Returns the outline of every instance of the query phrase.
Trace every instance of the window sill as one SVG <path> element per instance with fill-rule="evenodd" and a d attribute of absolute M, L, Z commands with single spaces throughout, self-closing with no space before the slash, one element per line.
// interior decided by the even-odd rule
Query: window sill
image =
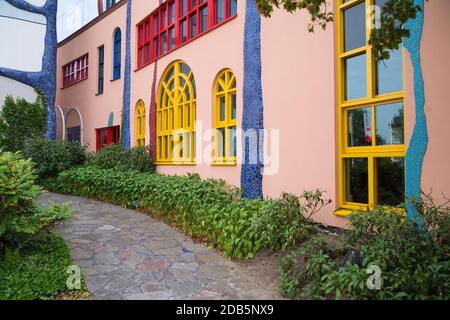
<path fill-rule="evenodd" d="M 226 161 L 216 160 L 212 162 L 211 161 L 211 166 L 236 166 L 237 164 L 235 160 Z"/>
<path fill-rule="evenodd" d="M 333 212 L 334 215 L 342 217 L 346 217 L 347 216 L 353 212 L 353 210 L 347 209 L 338 209 Z"/>
<path fill-rule="evenodd" d="M 95 96 L 99 96 L 103 95 L 103 91 L 102 93 L 95 93 Z"/>
<path fill-rule="evenodd" d="M 120 77 L 116 79 L 111 79 L 110 82 L 114 82 L 121 79 Z"/>
<path fill-rule="evenodd" d="M 187 165 L 192 166 L 196 165 L 196 162 L 194 161 L 156 161 L 155 164 L 158 165 Z"/>

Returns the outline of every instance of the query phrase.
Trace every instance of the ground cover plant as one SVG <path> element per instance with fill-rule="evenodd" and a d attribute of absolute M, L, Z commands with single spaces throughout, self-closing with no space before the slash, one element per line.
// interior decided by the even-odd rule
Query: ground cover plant
<path fill-rule="evenodd" d="M 39 195 L 41 190 L 35 183 L 35 176 L 30 159 L 24 160 L 19 153 L 11 153 L 0 153 L 0 299 L 45 299 L 52 298 L 60 292 L 66 291 L 67 268 L 71 263 L 68 247 L 64 241 L 59 235 L 51 233 L 55 225 L 69 218 L 70 212 L 67 204 L 62 205 L 50 203 L 48 208 L 44 208 L 34 203 L 35 198 Z"/>
<path fill-rule="evenodd" d="M 312 239 L 280 260 L 279 270 L 280 280 L 279 285 L 284 294 L 291 298 L 304 298 L 308 296 L 320 299 L 328 298 L 363 299 L 441 299 L 448 300 L 450 296 L 450 258 L 449 254 L 450 236 L 450 208 L 447 204 L 436 206 L 429 195 L 424 195 L 418 206 L 424 220 L 423 225 L 418 225 L 405 221 L 403 214 L 395 209 L 387 207 L 379 207 L 370 212 L 354 212 L 350 217 L 351 227 L 346 234 L 346 241 L 338 245 L 327 242 L 323 236 Z M 374 278 L 368 278 L 379 270 L 379 287 L 369 285 Z M 351 249 L 357 258 L 345 260 Z"/>
<path fill-rule="evenodd" d="M 260 248 L 285 248 L 317 232 L 310 216 L 329 203 L 323 199 L 322 191 L 306 192 L 300 197 L 286 194 L 280 199 L 253 200 L 241 198 L 240 189 L 227 185 L 224 181 L 211 179 L 203 180 L 196 174 L 184 176 L 169 176 L 147 173 L 141 173 L 135 170 L 102 169 L 90 166 L 72 169 L 61 173 L 52 186 L 52 191 L 94 198 L 99 200 L 142 210 L 160 218 L 165 222 L 176 226 L 190 236 L 202 240 L 223 251 L 225 256 L 240 259 L 247 257 L 251 258 Z"/>

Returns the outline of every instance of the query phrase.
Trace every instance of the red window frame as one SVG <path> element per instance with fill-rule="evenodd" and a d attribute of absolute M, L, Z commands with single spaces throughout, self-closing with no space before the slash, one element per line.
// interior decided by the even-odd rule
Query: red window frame
<path fill-rule="evenodd" d="M 67 87 L 74 84 L 87 79 L 88 78 L 89 58 L 88 52 L 82 56 L 66 64 L 62 67 L 63 79 L 63 88 Z"/>
<path fill-rule="evenodd" d="M 230 2 L 238 2 L 235 0 L 224 0 L 223 20 L 218 23 L 217 12 L 217 0 L 172 0 L 162 4 L 143 20 L 137 24 L 137 43 L 136 60 L 137 70 L 149 64 L 158 58 L 213 29 L 235 17 L 238 12 L 230 13 Z M 201 26 L 201 14 L 205 7 L 208 13 L 207 26 L 203 29 Z M 183 23 L 185 27 L 185 37 L 183 33 Z M 195 34 L 191 35 L 191 30 L 195 30 Z M 195 27 L 193 24 L 193 17 L 195 17 Z M 170 13 L 173 9 L 173 19 Z M 187 8 L 183 11 L 184 3 Z"/>
<path fill-rule="evenodd" d="M 120 126 L 118 125 L 116 126 L 100 128 L 95 129 L 96 131 L 96 151 L 100 150 L 106 146 L 113 144 L 118 144 L 120 140 Z"/>

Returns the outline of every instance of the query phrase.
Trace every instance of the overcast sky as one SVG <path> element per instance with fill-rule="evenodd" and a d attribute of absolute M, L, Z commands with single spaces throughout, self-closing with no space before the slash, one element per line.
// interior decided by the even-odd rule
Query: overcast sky
<path fill-rule="evenodd" d="M 58 41 L 63 39 L 96 17 L 97 13 L 97 1 L 93 0 L 58 0 Z M 0 16 L 4 16 L 29 20 L 41 23 L 45 23 L 45 17 L 20 10 L 19 10 L 11 6 L 4 0 L 0 0 Z M 45 0 L 28 0 L 31 4 L 41 5 L 45 4 Z"/>

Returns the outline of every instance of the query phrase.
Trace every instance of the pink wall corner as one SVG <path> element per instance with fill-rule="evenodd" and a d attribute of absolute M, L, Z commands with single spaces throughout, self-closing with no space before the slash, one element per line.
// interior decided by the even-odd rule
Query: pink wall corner
<path fill-rule="evenodd" d="M 450 20 L 447 16 L 450 12 L 450 1 L 430 1 L 425 3 L 423 35 L 421 45 L 421 59 L 425 90 L 425 108 L 429 139 L 428 146 L 423 165 L 422 180 L 422 190 L 429 193 L 432 189 L 436 202 L 441 204 L 444 200 L 442 194 L 450 198 L 450 145 L 449 141 L 450 135 L 450 110 L 449 106 L 450 96 L 450 43 L 448 33 L 450 29 Z"/>
<path fill-rule="evenodd" d="M 196 108 L 197 132 L 205 134 L 207 130 L 212 128 L 213 95 L 213 83 L 218 72 L 224 68 L 230 68 L 235 74 L 237 82 L 237 114 L 239 126 L 242 120 L 242 109 L 243 63 L 242 59 L 243 45 L 243 26 L 246 6 L 239 4 L 237 17 L 210 31 L 195 40 L 180 47 L 158 59 L 157 82 L 158 85 L 164 72 L 171 63 L 177 60 L 182 60 L 190 67 L 193 72 L 196 84 L 197 102 Z M 214 166 L 200 158 L 201 154 L 197 153 L 196 165 L 158 165 L 157 172 L 164 174 L 175 174 L 182 175 L 191 172 L 199 173 L 202 178 L 211 178 L 226 179 L 228 183 L 240 186 L 240 166 Z M 137 97 L 147 97 L 145 101 L 147 111 L 150 100 L 150 93 L 153 75 L 153 63 L 134 73 L 132 83 L 132 93 L 133 99 L 131 105 L 135 104 Z M 135 121 L 133 112 L 132 121 L 132 137 L 134 137 L 134 125 Z M 133 66 L 135 67 L 135 57 L 133 53 Z M 132 43 L 136 40 L 133 34 Z M 148 14 L 140 15 L 144 18 Z M 134 138 L 131 144 L 135 144 Z M 137 24 L 140 20 L 132 23 Z M 240 146 L 238 143 L 238 154 Z"/>
<path fill-rule="evenodd" d="M 317 221 L 340 227 L 346 226 L 347 220 L 332 214 L 337 205 L 336 182 L 337 178 L 336 165 L 336 110 L 335 79 L 336 75 L 335 60 L 334 24 L 330 23 L 325 32 L 319 28 L 313 33 L 307 32 L 307 27 L 310 22 L 310 17 L 306 12 L 288 13 L 277 9 L 269 19 L 262 18 L 262 72 L 265 128 L 269 130 L 279 130 L 279 161 L 278 170 L 271 170 L 270 165 L 266 167 L 265 172 L 273 171 L 273 175 L 265 175 L 263 179 L 263 189 L 265 194 L 272 197 L 277 197 L 283 192 L 300 194 L 305 190 L 321 189 L 327 191 L 326 197 L 334 202 L 315 217 Z"/>

